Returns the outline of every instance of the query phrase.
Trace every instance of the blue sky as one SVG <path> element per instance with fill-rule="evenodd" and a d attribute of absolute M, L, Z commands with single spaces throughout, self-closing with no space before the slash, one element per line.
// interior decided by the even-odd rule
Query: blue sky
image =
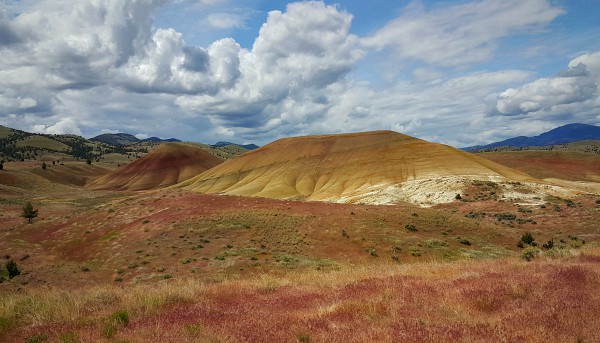
<path fill-rule="evenodd" d="M 597 1 L 535 0 L 421 1 L 305 1 L 301 2 L 234 0 L 80 0 L 67 7 L 61 0 L 0 0 L 0 124 L 39 133 L 74 133 L 89 137 L 108 132 L 127 132 L 143 137 L 154 136 L 212 143 L 221 140 L 264 144 L 286 136 L 377 130 L 392 130 L 458 147 L 492 142 L 519 135 L 534 135 L 571 122 L 600 125 L 600 13 Z"/>

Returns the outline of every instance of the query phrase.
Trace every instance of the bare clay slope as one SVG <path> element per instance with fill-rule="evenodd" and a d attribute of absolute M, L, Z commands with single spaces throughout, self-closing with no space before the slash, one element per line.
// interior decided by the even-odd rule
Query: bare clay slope
<path fill-rule="evenodd" d="M 127 165 L 91 182 L 88 187 L 92 189 L 129 190 L 136 191 L 160 188 L 170 186 L 186 180 L 203 172 L 223 162 L 223 160 L 210 154 L 202 149 L 182 144 L 172 143 L 165 143 L 145 156 Z"/>
<path fill-rule="evenodd" d="M 531 180 L 529 176 L 520 172 L 448 146 L 429 142 L 391 131 L 377 131 L 361 133 L 300 137 L 282 139 L 215 167 L 183 183 L 183 187 L 199 192 L 286 199 L 292 198 L 322 201 L 351 202 L 362 201 L 367 197 L 378 197 L 377 193 L 411 180 L 421 180 L 453 176 L 463 176 L 476 179 L 498 178 L 521 181 Z M 379 199 L 369 199 L 370 203 L 394 202 Z"/>

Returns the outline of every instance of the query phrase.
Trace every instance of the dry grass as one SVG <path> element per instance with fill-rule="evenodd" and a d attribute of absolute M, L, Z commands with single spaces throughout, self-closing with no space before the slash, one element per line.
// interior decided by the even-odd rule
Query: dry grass
<path fill-rule="evenodd" d="M 0 340 L 26 339 L 35 335 L 45 335 L 52 340 L 73 336 L 84 341 L 96 341 L 114 337 L 121 340 L 142 341 L 149 339 L 173 342 L 215 341 L 226 342 L 344 341 L 349 342 L 380 341 L 426 342 L 441 341 L 470 342 L 494 341 L 499 342 L 591 342 L 600 340 L 600 248 L 585 249 L 576 256 L 542 257 L 532 263 L 510 258 L 489 261 L 435 262 L 405 265 L 388 264 L 353 266 L 343 266 L 336 271 L 273 272 L 251 277 L 208 283 L 192 279 L 168 280 L 154 285 L 100 286 L 72 290 L 38 289 L 0 295 Z M 129 322 L 114 328 L 108 324 L 118 311 L 128 314 Z"/>

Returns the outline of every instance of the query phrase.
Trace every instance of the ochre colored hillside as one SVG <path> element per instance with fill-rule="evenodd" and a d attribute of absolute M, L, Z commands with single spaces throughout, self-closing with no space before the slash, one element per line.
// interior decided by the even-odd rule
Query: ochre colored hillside
<path fill-rule="evenodd" d="M 184 181 L 205 171 L 221 163 L 222 159 L 214 156 L 199 148 L 177 143 L 165 143 L 145 156 L 123 167 L 92 181 L 87 187 L 94 189 L 131 190 L 145 190 L 166 187 Z"/>
<path fill-rule="evenodd" d="M 366 197 L 384 197 L 390 194 L 376 194 L 407 181 L 463 176 L 473 179 L 487 179 L 494 178 L 523 181 L 532 179 L 525 174 L 476 156 L 445 145 L 433 143 L 390 131 L 377 131 L 364 133 L 312 136 L 282 139 L 215 167 L 182 184 L 185 188 L 204 193 L 223 193 L 233 195 L 256 196 L 280 199 L 294 198 L 310 200 L 348 202 L 360 201 Z M 383 203 L 391 201 L 371 199 L 370 203 Z"/>

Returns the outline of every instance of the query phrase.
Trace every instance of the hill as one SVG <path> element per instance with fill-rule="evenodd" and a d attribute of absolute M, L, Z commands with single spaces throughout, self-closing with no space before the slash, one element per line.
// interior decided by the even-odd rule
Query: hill
<path fill-rule="evenodd" d="M 56 135 L 31 133 L 6 127 L 0 125 L 0 161 L 43 161 L 47 162 L 58 161 L 69 161 L 88 160 L 101 163 L 107 167 L 113 168 L 128 163 L 133 159 L 139 158 L 158 145 L 167 142 L 181 142 L 176 138 L 164 139 L 153 137 L 141 140 L 130 134 L 105 134 L 89 139 L 75 135 Z M 199 147 L 217 157 L 224 159 L 232 158 L 245 153 L 247 149 L 237 145 L 230 145 L 215 147 L 205 144 L 189 142 L 185 144 Z"/>
<path fill-rule="evenodd" d="M 140 149 L 127 149 L 120 147 L 111 146 L 97 141 L 91 141 L 79 136 L 73 135 L 56 135 L 31 133 L 6 127 L 0 126 L 0 159 L 9 161 L 14 160 L 24 160 L 85 159 L 96 160 L 106 154 L 117 153 L 125 155 L 125 154 L 138 151 Z"/>
<path fill-rule="evenodd" d="M 521 181 L 534 180 L 525 174 L 451 147 L 422 140 L 390 131 L 378 131 L 361 133 L 299 137 L 282 139 L 228 161 L 182 184 L 181 187 L 204 193 L 223 193 L 232 195 L 255 196 L 279 199 L 298 199 L 340 202 L 392 203 L 400 200 L 426 204 L 452 201 L 457 193 L 463 192 L 465 180 L 502 180 Z"/>
<path fill-rule="evenodd" d="M 166 139 L 162 139 L 157 137 L 151 137 L 144 139 L 139 139 L 133 135 L 126 133 L 117 133 L 115 134 L 102 134 L 92 138 L 89 140 L 100 142 L 114 146 L 125 146 L 143 142 L 157 143 L 166 142 L 181 142 L 180 140 L 173 138 Z"/>
<path fill-rule="evenodd" d="M 92 138 L 89 140 L 100 142 L 111 145 L 116 146 L 128 145 L 137 143 L 141 141 L 141 140 L 134 136 L 130 134 L 124 133 L 118 133 L 114 134 L 102 134 Z"/>
<path fill-rule="evenodd" d="M 524 172 L 534 177 L 542 179 L 560 179 L 570 181 L 600 182 L 600 154 L 571 151 L 522 150 L 524 151 L 509 151 L 487 152 L 480 153 L 477 155 L 495 162 Z"/>
<path fill-rule="evenodd" d="M 247 150 L 253 150 L 259 148 L 259 146 L 255 144 L 238 144 L 225 141 L 221 141 L 211 145 L 214 147 L 236 146 L 243 148 Z"/>
<path fill-rule="evenodd" d="M 509 146 L 514 147 L 544 146 L 562 144 L 586 140 L 600 140 L 600 127 L 592 125 L 574 123 L 562 126 L 533 137 L 529 137 L 521 136 L 489 144 L 463 148 L 463 150 L 468 151 L 487 149 Z"/>
<path fill-rule="evenodd" d="M 92 189 L 133 190 L 144 190 L 165 187 L 184 181 L 221 163 L 222 160 L 199 148 L 177 143 L 165 143 L 144 156 L 125 166 L 90 182 L 88 187 Z"/>
<path fill-rule="evenodd" d="M 181 142 L 181 140 L 173 138 L 166 139 L 162 139 L 157 137 L 148 137 L 150 138 L 143 139 L 142 142 L 152 142 L 156 143 L 165 142 Z"/>

